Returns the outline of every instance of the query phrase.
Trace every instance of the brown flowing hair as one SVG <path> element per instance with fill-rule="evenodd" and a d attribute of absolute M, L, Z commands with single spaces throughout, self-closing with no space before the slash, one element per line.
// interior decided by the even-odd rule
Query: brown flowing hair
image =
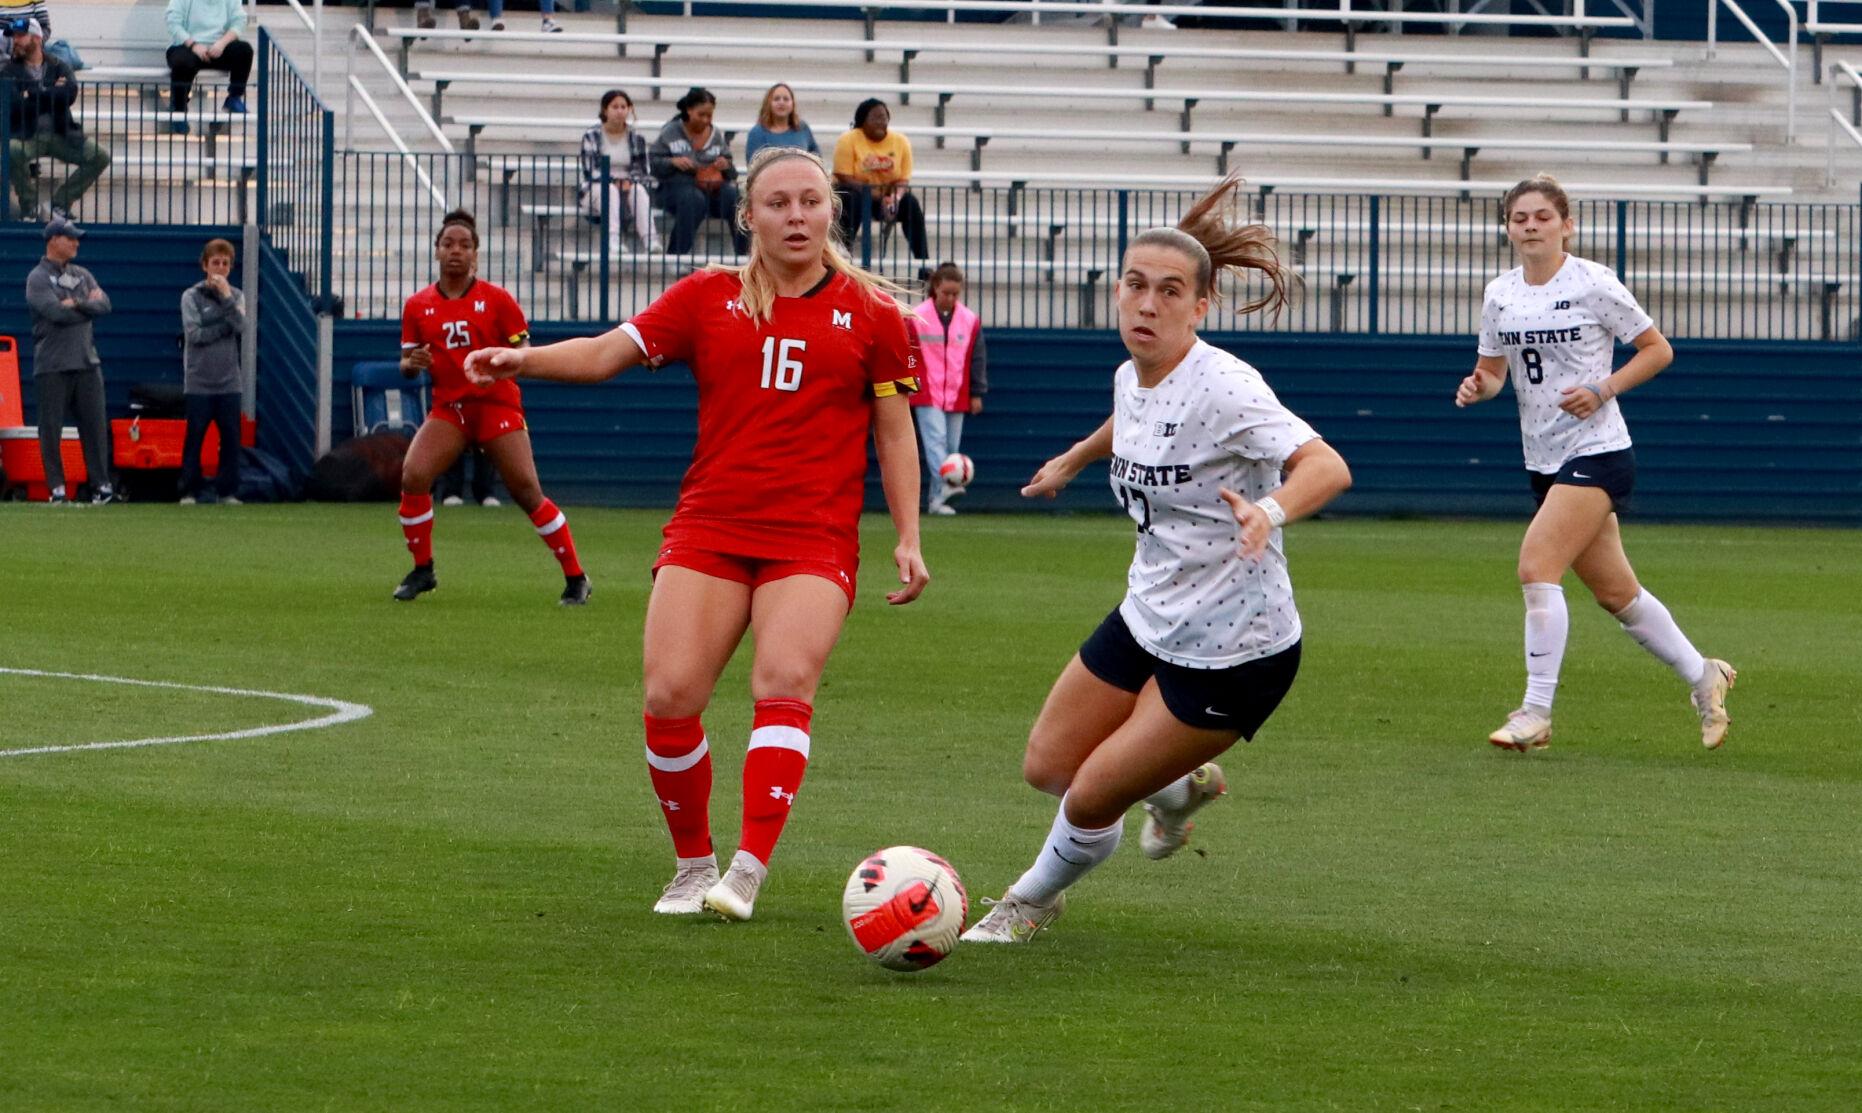
<path fill-rule="evenodd" d="M 792 131 L 800 131 L 805 125 L 799 113 L 799 105 L 795 98 L 794 90 L 787 83 L 779 82 L 770 87 L 765 93 L 758 111 L 758 124 L 767 129 L 774 129 L 776 122 L 771 104 L 774 92 L 778 89 L 787 89 L 791 97 L 791 108 L 787 127 Z"/>
<path fill-rule="evenodd" d="M 1299 277 L 1282 264 L 1273 246 L 1275 237 L 1265 225 L 1236 219 L 1237 192 L 1244 180 L 1238 175 L 1230 175 L 1193 205 L 1173 228 L 1152 228 L 1133 238 L 1128 249 L 1148 244 L 1173 248 L 1195 261 L 1197 296 L 1219 301 L 1222 297 L 1221 282 L 1224 274 L 1240 279 L 1245 271 L 1259 271 L 1272 286 L 1265 294 L 1238 307 L 1243 314 L 1269 307 L 1276 315 L 1291 302 L 1291 286 Z"/>
<path fill-rule="evenodd" d="M 1516 184 L 1505 195 L 1499 210 L 1499 220 L 1503 228 L 1510 224 L 1510 213 L 1513 206 L 1524 195 L 1536 192 L 1541 194 L 1549 201 L 1562 219 L 1567 221 L 1571 219 L 1569 198 L 1566 192 L 1553 176 L 1548 173 L 1541 172 Z M 1561 236 L 1561 248 L 1568 249 L 1573 236 Z"/>
<path fill-rule="evenodd" d="M 740 266 L 713 264 L 706 269 L 737 274 L 742 282 L 740 305 L 751 321 L 768 321 L 776 298 L 775 280 L 762 256 L 757 239 L 752 234 L 747 262 Z M 821 172 L 832 207 L 832 217 L 838 218 L 841 202 L 832 185 L 832 178 L 820 157 L 798 147 L 765 147 L 751 162 L 738 203 L 735 218 L 741 228 L 748 230 L 751 201 L 758 181 L 763 172 L 779 162 L 791 159 L 805 160 Z M 902 315 L 909 314 L 901 299 L 908 291 L 885 277 L 864 270 L 851 260 L 837 240 L 836 221 L 831 221 L 823 251 L 823 261 L 830 270 L 847 276 L 869 297 L 882 296 L 890 300 Z"/>

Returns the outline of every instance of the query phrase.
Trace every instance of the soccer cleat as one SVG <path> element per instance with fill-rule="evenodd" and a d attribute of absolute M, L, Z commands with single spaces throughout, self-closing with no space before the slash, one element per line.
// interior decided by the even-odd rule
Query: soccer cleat
<path fill-rule="evenodd" d="M 1705 748 L 1714 749 L 1721 745 L 1730 726 L 1730 717 L 1725 707 L 1726 694 L 1735 686 L 1737 674 L 1735 669 L 1725 661 L 1717 659 L 1706 659 L 1705 687 L 1695 687 L 1690 699 L 1700 719 L 1702 744 Z"/>
<path fill-rule="evenodd" d="M 654 913 L 674 915 L 695 915 L 705 910 L 705 894 L 720 881 L 715 856 L 707 857 L 680 865 L 653 908 Z"/>
<path fill-rule="evenodd" d="M 1493 746 L 1518 752 L 1547 748 L 1551 740 L 1551 718 L 1523 707 L 1512 712 L 1504 726 L 1490 734 L 1489 741 Z"/>
<path fill-rule="evenodd" d="M 959 937 L 962 942 L 981 943 L 1025 943 L 1039 931 L 1051 925 L 1063 912 L 1066 904 L 1065 893 L 1058 893 L 1050 903 L 1038 903 L 1016 896 L 1011 889 L 999 900 L 982 899 L 991 910 Z"/>
<path fill-rule="evenodd" d="M 568 606 L 578 606 L 585 605 L 592 594 L 592 585 L 585 574 L 565 578 L 565 587 L 559 600 L 559 605 Z"/>
<path fill-rule="evenodd" d="M 1196 810 L 1226 793 L 1225 775 L 1216 763 L 1208 761 L 1190 774 L 1190 798 L 1181 809 L 1166 809 L 1150 803 L 1143 804 L 1148 817 L 1140 834 L 1140 845 L 1146 857 L 1155 860 L 1166 858 L 1187 844 L 1194 825 L 1188 819 Z"/>
<path fill-rule="evenodd" d="M 410 571 L 393 593 L 393 598 L 398 601 L 412 601 L 422 594 L 437 589 L 437 577 L 431 564 L 417 566 Z"/>
<path fill-rule="evenodd" d="M 752 917 L 755 900 L 766 875 L 744 861 L 741 851 L 723 876 L 704 893 L 703 906 L 727 921 L 749 921 Z"/>

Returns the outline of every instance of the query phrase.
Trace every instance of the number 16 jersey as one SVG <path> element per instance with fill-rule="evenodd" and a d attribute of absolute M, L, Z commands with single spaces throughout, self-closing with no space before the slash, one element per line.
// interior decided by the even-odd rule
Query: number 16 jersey
<path fill-rule="evenodd" d="M 1613 372 L 1614 340 L 1632 341 L 1654 323 L 1608 267 L 1570 254 L 1550 282 L 1537 286 L 1527 284 L 1522 266 L 1490 281 L 1485 291 L 1478 351 L 1484 357 L 1505 356 L 1518 404 L 1525 464 L 1529 471 L 1553 475 L 1570 459 L 1627 449 L 1632 443 L 1617 400 L 1608 400 L 1586 420 L 1577 418 L 1559 409 L 1565 389 L 1598 383 Z"/>
<path fill-rule="evenodd" d="M 698 439 L 666 537 L 733 555 L 772 560 L 856 559 L 873 398 L 916 389 L 916 355 L 905 319 L 891 298 L 865 292 L 847 276 L 831 271 L 816 288 L 799 297 L 777 297 L 767 321 L 752 322 L 741 306 L 742 282 L 734 272 L 700 271 L 678 282 L 622 326 L 655 366 L 675 360 L 690 365 L 698 390 Z"/>

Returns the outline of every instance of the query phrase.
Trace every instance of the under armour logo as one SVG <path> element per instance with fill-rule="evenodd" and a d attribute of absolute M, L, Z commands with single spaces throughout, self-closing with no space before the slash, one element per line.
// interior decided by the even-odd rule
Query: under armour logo
<path fill-rule="evenodd" d="M 676 812 L 680 810 L 680 805 L 675 801 L 661 799 L 660 802 L 664 810 L 671 812 Z"/>
<path fill-rule="evenodd" d="M 774 800 L 780 800 L 792 806 L 794 797 L 794 792 L 785 792 L 780 785 L 772 785 L 770 789 L 770 797 Z"/>

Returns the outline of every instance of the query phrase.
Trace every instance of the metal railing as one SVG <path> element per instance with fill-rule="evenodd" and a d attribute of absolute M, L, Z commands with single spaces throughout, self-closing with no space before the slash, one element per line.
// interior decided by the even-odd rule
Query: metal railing
<path fill-rule="evenodd" d="M 64 131 L 37 128 L 30 139 L 13 131 L 9 113 L 0 113 L 0 180 L 10 184 L 0 202 L 0 220 L 38 218 L 49 205 L 63 207 L 91 221 L 174 224 L 242 224 L 248 217 L 257 177 L 255 118 L 219 109 L 216 85 L 197 89 L 188 112 L 169 112 L 169 82 L 81 81 Z M 24 158 L 23 195 L 14 179 L 15 161 Z"/>
<path fill-rule="evenodd" d="M 338 153 L 332 209 L 340 215 L 333 285 L 351 316 L 394 319 L 406 298 L 433 279 L 432 236 L 447 206 L 426 185 L 479 216 L 481 276 L 510 290 L 534 318 L 609 323 L 632 315 L 688 271 L 711 262 L 739 262 L 720 219 L 703 222 L 690 255 L 635 251 L 632 236 L 613 242 L 603 231 L 608 217 L 578 207 L 579 169 L 564 156 L 458 157 L 346 151 Z M 1576 253 L 1613 267 L 1670 336 L 1819 340 L 1849 339 L 1862 288 L 1857 204 L 1785 204 L 1738 199 L 1720 202 L 1579 201 Z M 1517 264 L 1497 221 L 1497 196 L 1308 194 L 1274 190 L 1246 194 L 1247 214 L 1275 231 L 1283 260 L 1300 276 L 1292 302 L 1278 318 L 1240 317 L 1233 307 L 1264 288 L 1252 279 L 1211 310 L 1209 328 L 1375 334 L 1450 334 L 1476 331 L 1486 282 Z M 929 258 L 912 259 L 905 229 L 865 220 L 852 240 L 851 256 L 914 290 L 926 268 L 949 259 L 966 270 L 970 303 L 994 326 L 1109 328 L 1115 323 L 1116 279 L 1124 248 L 1140 230 L 1176 222 L 1200 190 L 913 187 L 927 215 Z"/>
<path fill-rule="evenodd" d="M 1710 61 L 1716 57 L 1718 45 L 1718 12 L 1721 5 L 1727 7 L 1752 36 L 1785 70 L 1787 86 L 1787 142 L 1795 142 L 1797 79 L 1798 16 L 1795 7 L 1787 0 L 1774 0 L 1787 18 L 1787 33 L 1782 49 L 1769 38 L 1736 0 L 1708 0 L 1708 47 L 1706 56 Z"/>
<path fill-rule="evenodd" d="M 334 116 L 266 29 L 261 28 L 258 53 L 260 128 L 257 159 L 259 167 L 258 222 L 291 271 L 302 276 L 307 290 L 322 310 L 333 306 L 334 214 L 335 133 Z"/>
<path fill-rule="evenodd" d="M 1862 145 L 1862 108 L 1862 74 L 1851 63 L 1839 61 L 1830 65 L 1830 80 L 1827 86 L 1829 104 L 1826 112 L 1831 124 L 1826 140 L 1826 164 L 1825 187 L 1834 186 L 1836 178 L 1835 157 L 1840 144 L 1838 136 L 1839 132 L 1858 148 Z M 1838 86 L 1845 82 L 1849 85 L 1850 111 L 1846 114 L 1835 106 L 1835 101 L 1839 91 Z"/>

